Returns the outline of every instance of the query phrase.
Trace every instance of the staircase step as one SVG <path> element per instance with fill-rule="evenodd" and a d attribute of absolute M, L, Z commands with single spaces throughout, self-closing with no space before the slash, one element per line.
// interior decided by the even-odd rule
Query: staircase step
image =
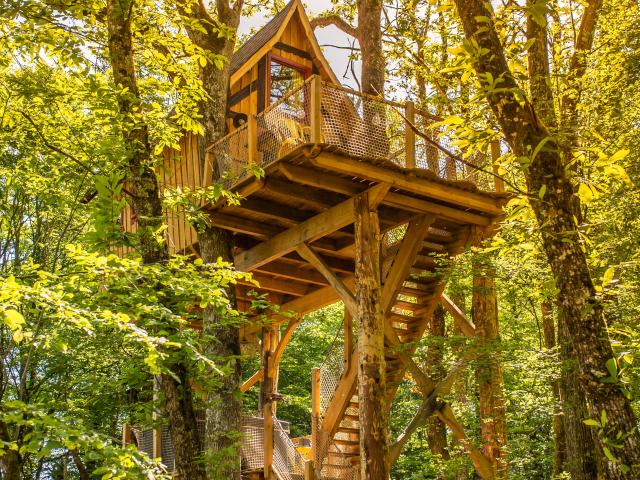
<path fill-rule="evenodd" d="M 343 426 L 339 426 L 337 430 L 337 432 L 352 434 L 359 434 L 360 431 L 359 428 Z"/>
<path fill-rule="evenodd" d="M 350 440 L 334 438 L 333 441 L 336 445 L 339 445 L 345 447 L 359 447 L 360 443 L 359 440 Z"/>

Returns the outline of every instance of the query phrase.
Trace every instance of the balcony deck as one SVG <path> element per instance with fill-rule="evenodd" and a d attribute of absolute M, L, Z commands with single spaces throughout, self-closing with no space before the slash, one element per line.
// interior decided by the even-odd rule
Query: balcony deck
<path fill-rule="evenodd" d="M 428 119 L 400 106 L 315 80 L 311 80 L 276 104 L 209 148 L 209 178 L 216 171 L 231 172 L 225 179 L 227 188 L 245 197 L 237 206 L 220 202 L 207 208 L 213 223 L 234 233 L 236 268 L 252 272 L 261 288 L 249 284 L 238 286 L 237 293 L 240 309 L 248 310 L 254 289 L 265 295 L 283 309 L 303 314 L 340 300 L 337 291 L 299 249 L 303 243 L 322 256 L 323 261 L 346 285 L 353 281 L 354 257 L 353 201 L 357 195 L 378 190 L 381 196 L 378 206 L 381 234 L 390 238 L 417 216 L 426 215 L 433 218 L 419 255 L 425 265 L 432 263 L 435 256 L 448 254 L 471 227 L 489 232 L 502 214 L 502 206 L 508 197 L 495 186 L 491 160 L 478 156 L 464 163 L 414 133 L 407 123 L 406 117 L 418 128 L 425 127 Z M 251 170 L 255 165 L 262 169 L 263 175 L 257 178 Z"/>

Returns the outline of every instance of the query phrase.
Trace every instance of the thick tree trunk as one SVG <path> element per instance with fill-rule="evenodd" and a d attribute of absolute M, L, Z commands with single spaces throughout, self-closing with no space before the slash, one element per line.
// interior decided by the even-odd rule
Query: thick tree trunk
<path fill-rule="evenodd" d="M 430 338 L 435 342 L 427 348 L 427 366 L 429 376 L 437 382 L 442 380 L 446 374 L 443 364 L 443 350 L 442 341 L 445 335 L 445 311 L 442 305 L 438 305 L 434 311 L 429 327 Z M 447 434 L 446 427 L 442 421 L 436 416 L 431 416 L 427 421 L 427 439 L 431 453 L 438 455 L 444 460 L 448 460 L 450 457 L 447 445 Z"/>
<path fill-rule="evenodd" d="M 239 332 L 237 326 L 228 322 L 213 309 L 206 309 L 203 315 L 203 331 L 208 336 L 207 354 L 212 357 L 229 361 L 230 369 L 213 390 L 208 392 L 208 404 L 205 427 L 205 447 L 208 454 L 219 461 L 208 463 L 208 479 L 240 480 L 239 435 L 242 419 L 242 398 L 239 391 L 241 381 Z M 212 18 L 202 2 L 190 8 L 179 5 L 181 14 L 199 23 L 202 28 L 195 28 L 187 22 L 186 27 L 191 40 L 200 47 L 216 55 L 223 55 L 228 59 L 221 69 L 209 61 L 200 71 L 203 88 L 210 97 L 199 106 L 204 128 L 204 135 L 200 142 L 200 153 L 201 171 L 205 172 L 206 149 L 226 133 L 226 115 L 230 69 L 229 64 L 235 44 L 235 32 L 238 26 L 243 2 L 238 0 L 232 5 L 229 1 L 221 0 L 216 2 L 216 20 Z M 205 263 L 213 263 L 219 258 L 232 263 L 232 236 L 226 231 L 209 224 L 198 235 L 201 257 Z M 234 32 L 231 38 L 220 37 L 214 27 L 218 21 Z M 232 286 L 227 292 L 231 303 L 235 307 L 235 292 Z M 226 172 L 219 172 L 214 164 L 214 180 Z M 226 458 L 219 459 L 220 454 Z"/>
<path fill-rule="evenodd" d="M 377 212 L 370 209 L 367 193 L 355 198 L 356 205 L 355 232 L 356 258 L 356 297 L 358 312 L 359 331 L 358 350 L 359 359 L 358 378 L 358 394 L 360 413 L 360 446 L 361 478 L 371 480 L 388 480 L 389 473 L 388 460 L 388 424 L 387 413 L 384 344 L 384 318 L 381 302 L 380 257 L 380 236 Z"/>
<path fill-rule="evenodd" d="M 508 461 L 506 452 L 507 434 L 503 374 L 501 365 L 497 357 L 495 349 L 499 342 L 499 333 L 497 299 L 494 276 L 493 261 L 492 257 L 483 257 L 479 255 L 474 258 L 473 269 L 472 311 L 478 339 L 483 345 L 483 353 L 479 358 L 476 373 L 479 395 L 479 407 L 481 434 L 483 441 L 483 453 L 490 460 L 496 479 L 506 479 L 508 475 Z M 482 239 L 476 238 L 474 242 L 478 247 Z"/>
<path fill-rule="evenodd" d="M 606 436 L 612 439 L 621 434 L 620 447 L 609 447 L 618 461 L 607 461 L 606 476 L 611 479 L 636 478 L 640 462 L 640 434 L 637 429 L 637 422 L 629 401 L 616 383 L 602 382 L 609 374 L 605 364 L 614 358 L 600 301 L 597 297 L 585 254 L 582 248 L 575 221 L 573 187 L 560 154 L 560 147 L 540 120 L 530 102 L 518 95 L 519 89 L 509 69 L 493 20 L 493 14 L 483 0 L 455 0 L 467 39 L 475 41 L 482 50 L 474 59 L 474 67 L 483 83 L 489 73 L 493 79 L 502 78 L 500 89 L 487 91 L 486 96 L 506 139 L 515 155 L 532 159 L 526 172 L 529 200 L 540 227 L 544 250 L 549 261 L 559 294 L 559 307 L 567 333 L 567 337 L 574 349 L 579 368 L 579 379 L 586 395 L 589 417 L 599 419 L 603 411 L 607 413 Z M 603 437 L 596 442 L 600 454 L 605 453 Z M 541 147 L 534 159 L 530 158 L 537 147 Z M 631 467 L 636 468 L 636 473 L 628 472 Z"/>
<path fill-rule="evenodd" d="M 127 91 L 118 97 L 119 112 L 125 120 L 123 131 L 123 141 L 130 151 L 128 180 L 132 191 L 132 201 L 138 221 L 138 247 L 144 263 L 155 263 L 165 261 L 168 257 L 166 242 L 158 242 L 156 236 L 163 223 L 162 208 L 157 180 L 154 172 L 151 168 L 151 150 L 147 125 L 142 121 L 135 120 L 141 115 L 142 105 L 139 95 L 133 53 L 133 37 L 131 27 L 132 16 L 135 9 L 132 1 L 108 0 L 107 5 L 108 45 L 115 84 Z M 162 374 L 160 383 L 165 399 L 165 408 L 170 424 L 175 460 L 175 477 L 182 479 L 197 480 L 204 479 L 204 470 L 202 464 L 196 461 L 200 453 L 200 442 L 198 436 L 186 366 L 178 362 L 170 367 L 177 378 L 167 374 Z"/>
<path fill-rule="evenodd" d="M 558 320 L 558 339 L 562 369 L 559 387 L 560 400 L 563 414 L 562 421 L 565 434 L 565 470 L 571 474 L 573 480 L 585 480 L 597 478 L 598 468 L 595 442 L 591 428 L 584 424 L 583 420 L 589 417 L 585 400 L 585 396 L 579 381 L 579 370 L 574 351 L 568 339 L 566 325 L 560 314 Z"/>
<path fill-rule="evenodd" d="M 0 458 L 0 465 L 1 467 L 0 471 L 2 474 L 0 478 L 8 480 L 22 480 L 22 475 L 21 466 L 22 462 L 19 453 L 13 450 L 7 450 Z"/>
<path fill-rule="evenodd" d="M 384 91 L 385 73 L 386 62 L 383 54 L 382 43 L 382 30 L 381 26 L 382 4 L 382 0 L 357 0 L 358 16 L 358 38 L 361 50 L 361 58 L 362 62 L 361 71 L 361 87 L 363 92 L 375 96 L 383 96 Z"/>
<path fill-rule="evenodd" d="M 553 428 L 555 444 L 554 463 L 553 472 L 554 476 L 558 475 L 565 470 L 566 454 L 566 440 L 563 419 L 563 411 L 560 398 L 560 380 L 555 380 L 552 384 L 553 397 L 554 401 L 553 416 Z M 552 306 L 550 302 L 544 301 L 541 306 L 544 336 L 545 348 L 553 351 L 556 347 L 556 337 Z"/>

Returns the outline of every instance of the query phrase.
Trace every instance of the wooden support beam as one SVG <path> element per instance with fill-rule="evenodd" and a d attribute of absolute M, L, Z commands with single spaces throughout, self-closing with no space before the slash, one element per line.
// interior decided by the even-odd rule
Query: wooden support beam
<path fill-rule="evenodd" d="M 243 393 L 247 392 L 252 386 L 263 379 L 264 370 L 265 369 L 261 368 L 257 371 L 250 377 L 241 385 L 240 390 Z"/>
<path fill-rule="evenodd" d="M 486 226 L 490 225 L 492 221 L 490 217 L 468 212 L 464 210 L 452 207 L 442 205 L 395 192 L 390 192 L 385 199 L 385 204 L 400 208 L 408 209 L 416 212 L 432 214 L 445 219 L 457 222 Z"/>
<path fill-rule="evenodd" d="M 337 291 L 345 305 L 352 315 L 356 315 L 357 313 L 356 301 L 352 293 L 327 264 L 324 259 L 311 249 L 307 243 L 301 243 L 296 249 L 299 255 L 309 262 L 311 264 L 323 275 L 333 288 Z"/>
<path fill-rule="evenodd" d="M 416 145 L 416 138 L 415 133 L 412 127 L 415 123 L 415 104 L 409 101 L 405 103 L 405 116 L 407 120 L 404 124 L 405 132 L 405 146 L 406 168 L 416 168 L 416 157 L 415 153 Z"/>
<path fill-rule="evenodd" d="M 279 171 L 290 181 L 346 195 L 353 196 L 363 191 L 362 187 L 355 184 L 350 180 L 338 176 L 299 166 L 279 162 L 278 167 Z"/>
<path fill-rule="evenodd" d="M 257 267 L 294 250 L 300 244 L 304 242 L 310 242 L 339 229 L 353 222 L 354 214 L 354 199 L 351 198 L 315 216 L 308 220 L 274 236 L 269 240 L 237 255 L 234 261 L 236 268 L 241 271 L 250 271 Z M 380 184 L 370 189 L 370 196 L 373 202 L 382 200 L 388 189 L 388 185 Z"/>
<path fill-rule="evenodd" d="M 305 284 L 300 284 L 289 281 L 275 279 L 271 277 L 261 274 L 253 273 L 252 278 L 260 284 L 257 286 L 249 280 L 239 279 L 237 284 L 244 285 L 257 289 L 297 296 L 305 296 L 309 291 L 309 286 Z"/>
<path fill-rule="evenodd" d="M 264 463 L 264 472 L 265 480 L 274 480 L 272 469 L 273 463 L 274 434 L 273 423 L 273 414 L 272 407 L 273 405 L 271 401 L 267 401 L 263 407 L 263 441 Z"/>
<path fill-rule="evenodd" d="M 278 368 L 281 359 L 284 351 L 290 340 L 295 330 L 299 325 L 301 321 L 301 317 L 297 317 L 290 320 L 277 345 L 274 352 L 273 359 L 273 367 Z"/>
<path fill-rule="evenodd" d="M 447 295 L 443 293 L 440 298 L 440 302 L 443 306 L 451 315 L 454 321 L 464 335 L 468 337 L 475 337 L 476 328 L 472 321 L 470 321 L 462 311 Z"/>
<path fill-rule="evenodd" d="M 434 217 L 423 215 L 409 223 L 399 249 L 395 255 L 389 272 L 384 280 L 384 286 L 382 292 L 382 308 L 386 315 L 395 301 L 398 294 L 413 264 L 418 253 L 422 247 L 424 238 L 430 225 L 435 221 Z"/>
<path fill-rule="evenodd" d="M 312 423 L 311 428 L 311 457 L 314 463 L 322 460 L 317 458 L 320 433 L 320 403 L 321 399 L 320 368 L 312 368 L 311 396 Z"/>
<path fill-rule="evenodd" d="M 254 164 L 258 162 L 258 147 L 257 143 L 258 139 L 258 133 L 257 120 L 255 114 L 250 114 L 247 119 L 247 161 L 249 165 Z"/>
<path fill-rule="evenodd" d="M 322 81 L 320 75 L 315 75 L 310 82 L 310 111 L 311 143 L 322 143 L 322 114 L 321 109 L 322 87 Z"/>
<path fill-rule="evenodd" d="M 353 318 L 351 314 L 347 308 L 345 308 L 344 313 L 344 349 L 343 356 L 345 364 L 345 371 L 351 368 L 352 361 L 352 357 L 354 345 L 353 340 Z"/>
<path fill-rule="evenodd" d="M 502 215 L 501 202 L 487 195 L 471 192 L 442 183 L 436 182 L 398 171 L 385 168 L 328 152 L 323 152 L 310 161 L 315 165 L 351 175 L 356 175 L 374 181 L 389 184 L 394 187 L 400 188 L 436 199 L 464 207 L 478 210 L 493 215 Z"/>
<path fill-rule="evenodd" d="M 284 263 L 278 262 L 271 262 L 271 263 L 257 267 L 254 271 L 284 278 L 290 280 L 322 286 L 327 286 L 328 282 L 322 275 L 317 272 L 310 270 L 306 270 L 299 267 Z"/>
<path fill-rule="evenodd" d="M 449 405 L 445 404 L 440 410 L 436 411 L 436 416 L 452 430 L 453 434 L 461 445 L 466 449 L 476 470 L 483 480 L 492 480 L 494 476 L 491 463 L 475 446 L 472 441 L 468 438 L 464 429 L 457 420 Z"/>

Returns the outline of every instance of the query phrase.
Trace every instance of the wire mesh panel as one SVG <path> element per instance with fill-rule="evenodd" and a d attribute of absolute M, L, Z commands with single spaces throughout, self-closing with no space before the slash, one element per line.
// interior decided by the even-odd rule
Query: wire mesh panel
<path fill-rule="evenodd" d="M 257 123 L 257 137 L 258 163 L 263 167 L 284 156 L 299 146 L 311 141 L 309 97 L 310 99 L 310 85 L 308 81 L 291 91 L 284 97 L 256 117 Z"/>
<path fill-rule="evenodd" d="M 242 126 L 213 145 L 209 150 L 215 159 L 219 174 L 225 178 L 228 185 L 236 181 L 246 173 L 249 160 L 249 148 L 256 150 L 252 157 L 255 164 L 265 167 L 286 155 L 299 146 L 311 143 L 311 119 L 319 118 L 321 122 L 319 142 L 336 147 L 347 155 L 364 159 L 391 161 L 400 166 L 407 167 L 407 151 L 415 151 L 415 168 L 427 170 L 444 179 L 470 181 L 487 190 L 493 190 L 491 167 L 484 155 L 467 156 L 437 129 L 430 128 L 431 118 L 421 113 L 416 114 L 413 123 L 418 135 L 406 122 L 403 105 L 367 95 L 339 86 L 321 82 L 320 95 L 320 112 L 312 112 L 312 77 L 303 84 L 293 89 L 257 116 L 255 131 L 250 131 L 256 138 L 249 139 L 249 129 L 247 125 Z M 415 141 L 415 149 L 407 149 L 406 140 Z"/>
<path fill-rule="evenodd" d="M 304 477 L 304 466 L 305 460 L 297 450 L 295 446 L 289 437 L 281 422 L 274 421 L 274 446 L 273 467 L 276 471 L 282 480 L 302 480 Z"/>
<path fill-rule="evenodd" d="M 264 426 L 263 419 L 258 417 L 243 417 L 241 454 L 242 458 L 242 469 L 246 471 L 263 469 L 264 464 L 264 442 L 263 438 L 264 432 Z"/>
<path fill-rule="evenodd" d="M 405 147 L 405 134 L 406 124 L 401 114 L 393 105 L 378 99 L 347 89 L 324 83 L 322 90 L 321 108 L 322 112 L 322 132 L 326 143 L 337 146 L 346 153 L 352 156 L 375 159 L 384 159 L 391 160 L 401 166 L 406 166 Z"/>
<path fill-rule="evenodd" d="M 218 171 L 217 173 L 221 178 L 225 179 L 225 183 L 230 184 L 237 180 L 241 176 L 245 173 L 248 163 L 248 129 L 247 125 L 243 125 L 230 134 L 224 137 L 211 147 L 210 151 L 216 163 Z"/>

